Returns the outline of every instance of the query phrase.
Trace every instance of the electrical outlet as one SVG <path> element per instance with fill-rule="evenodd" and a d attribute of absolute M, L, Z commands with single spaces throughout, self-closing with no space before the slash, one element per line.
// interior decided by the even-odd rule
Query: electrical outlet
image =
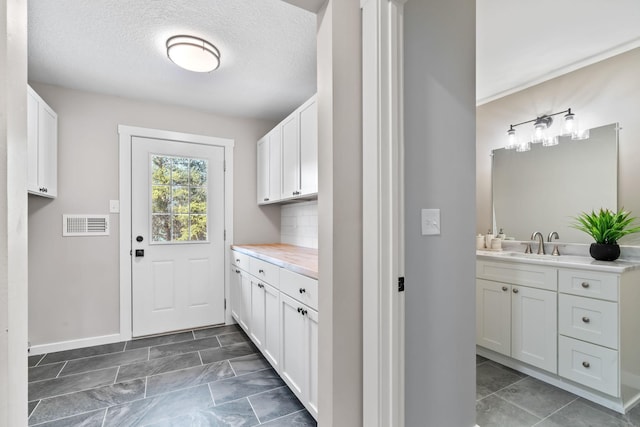
<path fill-rule="evenodd" d="M 440 209 L 421 209 L 421 223 L 422 235 L 440 235 Z"/>

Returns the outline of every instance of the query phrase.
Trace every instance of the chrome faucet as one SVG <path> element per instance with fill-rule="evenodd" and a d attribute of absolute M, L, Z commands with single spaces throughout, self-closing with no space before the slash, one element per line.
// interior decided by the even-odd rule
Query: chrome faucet
<path fill-rule="evenodd" d="M 548 242 L 552 242 L 552 241 L 555 236 L 555 239 L 559 239 L 559 236 L 557 232 L 556 231 L 552 231 L 548 236 Z M 558 249 L 558 245 L 556 244 L 553 249 L 552 254 L 552 255 L 557 256 L 561 255 L 560 254 Z"/>
<path fill-rule="evenodd" d="M 543 255 L 545 254 L 544 243 L 544 238 L 541 232 L 537 231 L 535 231 L 531 236 L 532 241 L 537 239 L 539 244 L 537 254 L 541 254 Z"/>

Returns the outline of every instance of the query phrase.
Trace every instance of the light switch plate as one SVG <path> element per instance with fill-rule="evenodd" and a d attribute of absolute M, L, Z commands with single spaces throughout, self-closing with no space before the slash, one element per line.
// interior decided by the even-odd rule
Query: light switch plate
<path fill-rule="evenodd" d="M 440 235 L 440 209 L 421 209 L 421 223 L 422 235 Z"/>
<path fill-rule="evenodd" d="M 119 213 L 120 208 L 119 201 L 120 200 L 110 200 L 109 203 L 109 209 L 110 213 Z"/>

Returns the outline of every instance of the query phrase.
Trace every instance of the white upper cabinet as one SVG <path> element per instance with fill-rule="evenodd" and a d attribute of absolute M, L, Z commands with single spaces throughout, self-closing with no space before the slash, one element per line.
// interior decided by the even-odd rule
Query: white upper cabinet
<path fill-rule="evenodd" d="M 282 172 L 281 163 L 281 127 L 276 127 L 270 132 L 258 141 L 257 150 L 257 184 L 258 204 L 266 204 L 275 202 L 280 199 L 281 187 L 281 176 Z"/>
<path fill-rule="evenodd" d="M 57 196 L 57 115 L 31 87 L 27 87 L 27 95 L 28 149 L 28 193 L 52 198 Z"/>
<path fill-rule="evenodd" d="M 258 204 L 264 204 L 292 200 L 299 198 L 310 199 L 317 195 L 318 180 L 317 176 L 318 172 L 318 133 L 316 96 L 315 95 L 288 116 L 268 134 L 257 142 L 257 186 Z"/>

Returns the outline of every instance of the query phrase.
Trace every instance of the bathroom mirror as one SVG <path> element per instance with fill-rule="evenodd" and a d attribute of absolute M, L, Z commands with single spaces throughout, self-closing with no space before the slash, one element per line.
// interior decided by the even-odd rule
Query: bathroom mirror
<path fill-rule="evenodd" d="M 558 145 L 545 147 L 540 144 L 532 144 L 530 152 L 518 152 L 501 148 L 492 152 L 492 189 L 494 226 L 498 232 L 501 227 L 507 236 L 519 240 L 528 241 L 533 231 L 541 231 L 545 237 L 552 231 L 558 231 L 561 242 L 591 243 L 592 239 L 586 234 L 570 227 L 573 217 L 584 211 L 596 210 L 602 208 L 617 209 L 617 179 L 618 123 L 590 129 L 590 138 L 583 140 L 572 140 L 568 137 L 561 137 Z"/>

